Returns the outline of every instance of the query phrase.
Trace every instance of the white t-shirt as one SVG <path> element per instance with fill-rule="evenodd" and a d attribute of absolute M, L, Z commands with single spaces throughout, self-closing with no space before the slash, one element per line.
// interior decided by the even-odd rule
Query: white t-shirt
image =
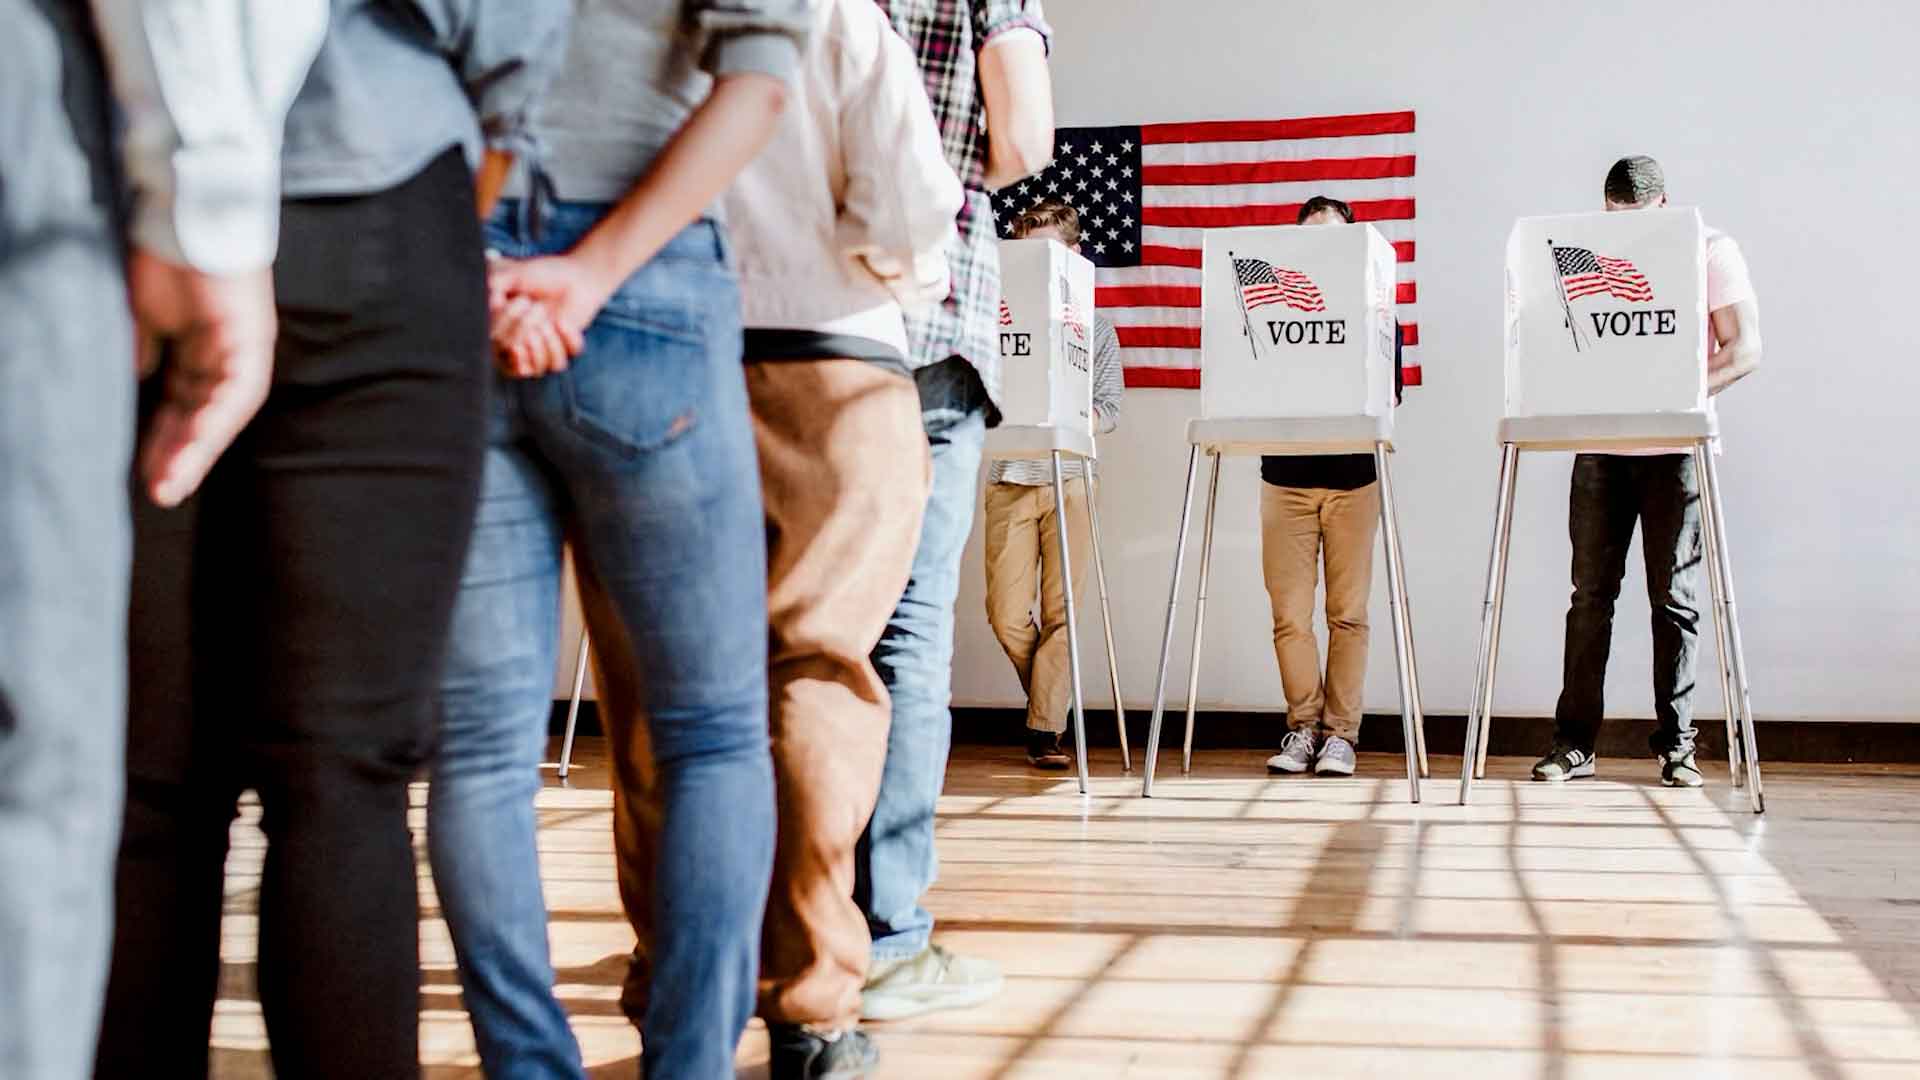
<path fill-rule="evenodd" d="M 1711 324 L 1711 313 L 1734 304 L 1757 299 L 1746 260 L 1736 241 L 1724 232 L 1707 226 L 1705 231 L 1707 308 L 1709 315 L 1706 333 L 1709 367 L 1720 346 Z M 1690 452 L 1688 447 L 1650 448 L 1618 452 L 1620 456 L 1651 456 Z M 1709 418 L 1716 415 L 1714 398 L 1708 397 L 1706 409 Z"/>

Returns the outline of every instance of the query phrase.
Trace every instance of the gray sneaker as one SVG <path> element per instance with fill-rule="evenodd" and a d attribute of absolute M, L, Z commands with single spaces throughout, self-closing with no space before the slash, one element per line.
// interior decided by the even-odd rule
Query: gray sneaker
<path fill-rule="evenodd" d="M 1004 980 L 998 966 L 987 960 L 958 956 L 935 944 L 913 957 L 872 966 L 862 996 L 862 1018 L 869 1020 L 893 1020 L 904 1019 L 939 1010 L 965 1008 L 981 1004 L 1001 992 Z"/>
<path fill-rule="evenodd" d="M 1270 774 L 1298 774 L 1306 772 L 1314 760 L 1314 736 L 1310 731 L 1294 730 L 1288 732 L 1283 739 L 1280 752 L 1267 760 L 1266 767 Z"/>
<path fill-rule="evenodd" d="M 1354 774 L 1356 765 L 1355 754 L 1352 744 L 1345 739 L 1337 736 L 1329 736 L 1324 742 L 1315 763 L 1315 774 L 1320 775 L 1333 775 L 1350 776 Z"/>

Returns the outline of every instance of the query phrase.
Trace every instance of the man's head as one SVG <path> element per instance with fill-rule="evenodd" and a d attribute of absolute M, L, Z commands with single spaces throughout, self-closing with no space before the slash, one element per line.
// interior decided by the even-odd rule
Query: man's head
<path fill-rule="evenodd" d="M 1078 213 L 1072 206 L 1060 200 L 1047 199 L 1039 202 L 1020 214 L 1013 223 L 1011 230 L 1013 237 L 1021 239 L 1053 239 L 1074 252 L 1080 251 L 1081 231 Z"/>
<path fill-rule="evenodd" d="M 1301 206 L 1298 212 L 1296 223 L 1302 225 L 1316 225 L 1354 223 L 1354 216 L 1352 210 L 1345 202 L 1325 196 L 1314 196 Z"/>
<path fill-rule="evenodd" d="M 1616 162 L 1608 172 L 1604 186 L 1605 208 L 1609 211 L 1636 210 L 1663 207 L 1668 201 L 1663 170 L 1655 159 L 1641 154 L 1623 158 Z"/>

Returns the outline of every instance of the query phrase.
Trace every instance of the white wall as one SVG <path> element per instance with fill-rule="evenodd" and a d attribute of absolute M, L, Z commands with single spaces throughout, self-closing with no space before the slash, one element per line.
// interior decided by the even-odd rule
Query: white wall
<path fill-rule="evenodd" d="M 1920 213 L 1908 189 L 1920 174 L 1920 79 L 1910 49 L 1920 34 L 1920 5 L 1907 0 L 1854 0 L 1834 6 L 1749 0 L 1621 0 L 1589 6 L 1521 0 L 1359 0 L 1342 4 L 1219 0 L 1047 0 L 1059 121 L 1062 125 L 1271 118 L 1410 108 L 1417 110 L 1421 336 L 1428 386 L 1407 393 L 1397 477 L 1428 710 L 1463 712 L 1471 680 L 1497 464 L 1493 433 L 1500 405 L 1500 292 L 1504 238 L 1514 216 L 1596 208 L 1605 169 L 1622 153 L 1649 152 L 1663 160 L 1676 201 L 1696 203 L 1744 246 L 1762 297 L 1766 366 L 1722 400 L 1725 490 L 1758 713 L 1764 718 L 1912 718 L 1920 713 L 1912 666 L 1920 657 L 1920 504 L 1913 475 L 1920 415 L 1920 353 L 1911 302 Z M 1194 391 L 1129 391 L 1121 432 L 1103 442 L 1107 483 L 1102 504 L 1125 695 L 1135 705 L 1151 698 L 1185 458 L 1183 423 L 1198 406 Z M 1565 534 L 1567 457 L 1530 458 L 1521 476 L 1498 709 L 1511 714 L 1547 714 L 1558 691 L 1569 550 Z M 1243 458 L 1224 473 L 1202 702 L 1223 707 L 1277 708 L 1281 699 L 1259 569 L 1255 464 Z M 1018 705 L 1019 690 L 985 623 L 977 531 L 961 596 L 954 693 L 958 704 Z M 1623 715 L 1651 715 L 1643 576 L 1632 571 L 1620 607 L 1608 707 Z M 1396 708 L 1382 575 L 1377 573 L 1368 707 Z M 1089 602 L 1089 703 L 1109 701 Z M 1184 657 L 1191 621 L 1184 613 L 1174 655 Z"/>

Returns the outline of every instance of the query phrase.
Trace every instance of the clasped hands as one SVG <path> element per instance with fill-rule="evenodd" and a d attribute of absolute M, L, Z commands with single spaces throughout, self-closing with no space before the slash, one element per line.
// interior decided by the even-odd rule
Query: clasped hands
<path fill-rule="evenodd" d="M 497 369 L 509 378 L 536 378 L 566 370 L 572 358 L 582 352 L 586 330 L 616 287 L 579 252 L 522 259 L 495 257 L 490 260 L 488 277 L 491 336 Z"/>

